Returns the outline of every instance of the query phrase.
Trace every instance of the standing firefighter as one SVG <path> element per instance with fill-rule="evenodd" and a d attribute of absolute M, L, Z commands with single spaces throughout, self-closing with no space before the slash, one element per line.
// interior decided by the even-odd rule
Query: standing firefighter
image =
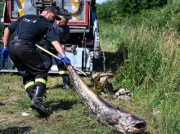
<path fill-rule="evenodd" d="M 72 18 L 71 14 L 65 9 L 60 9 L 59 12 L 59 18 L 60 16 L 61 20 L 56 20 L 53 24 L 54 29 L 55 27 L 56 32 L 59 36 L 61 45 L 64 51 L 66 44 L 67 40 L 71 39 L 70 38 L 70 29 L 68 25 L 67 26 L 68 21 Z M 66 68 L 63 63 L 56 60 L 56 64 L 58 65 L 59 74 L 62 76 L 63 84 L 63 88 L 65 89 L 69 89 L 70 87 L 70 80 L 68 74 L 68 72 Z M 58 54 L 52 46 L 47 37 L 48 36 L 44 36 L 41 42 L 40 41 L 40 45 L 51 52 L 51 53 L 56 54 Z M 52 57 L 44 52 L 42 51 L 40 51 L 41 54 L 45 64 L 47 72 L 48 71 L 49 71 L 52 65 Z M 59 57 L 61 57 L 60 54 Z"/>
<path fill-rule="evenodd" d="M 46 7 L 40 15 L 25 15 L 21 17 L 15 22 L 4 30 L 4 48 L 2 52 L 2 56 L 5 60 L 7 57 L 7 52 L 8 52 L 11 59 L 15 65 L 19 73 L 22 75 L 23 79 L 23 83 L 28 94 L 31 100 L 30 107 L 38 112 L 40 116 L 45 117 L 49 116 L 49 112 L 48 111 L 44 106 L 42 102 L 42 98 L 44 95 L 46 88 L 47 77 L 48 75 L 46 71 L 44 63 L 41 57 L 37 51 L 36 49 L 35 42 L 38 42 L 45 35 L 47 35 L 47 39 L 49 40 L 56 50 L 58 52 L 61 54 L 61 58 L 58 62 L 62 62 L 62 60 L 68 65 L 70 64 L 70 60 L 65 54 L 60 44 L 60 40 L 53 27 L 51 23 L 53 23 L 56 19 L 60 19 L 57 15 L 58 11 L 55 7 L 51 6 L 47 7 Z M 11 33 L 12 34 L 11 39 L 10 37 Z M 10 38 L 10 44 L 9 41 L 9 37 Z"/>

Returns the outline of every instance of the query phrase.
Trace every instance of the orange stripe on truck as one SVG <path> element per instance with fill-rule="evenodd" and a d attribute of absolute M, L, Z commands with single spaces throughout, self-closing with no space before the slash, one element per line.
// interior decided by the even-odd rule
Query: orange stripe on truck
<path fill-rule="evenodd" d="M 19 9 L 22 5 L 23 3 L 24 5 L 24 0 L 19 0 L 18 5 Z"/>
<path fill-rule="evenodd" d="M 19 0 L 18 3 L 18 17 L 22 17 L 20 16 L 24 15 L 24 0 Z"/>
<path fill-rule="evenodd" d="M 74 8 L 72 9 L 76 8 L 74 9 L 76 10 L 72 10 L 72 12 L 76 12 L 78 9 L 78 2 L 77 4 L 76 0 L 72 0 L 72 5 Z M 73 16 L 72 14 L 73 18 L 78 19 L 78 14 L 73 14 Z"/>
<path fill-rule="evenodd" d="M 23 14 L 24 16 L 24 8 L 18 12 L 18 16 L 21 17 Z"/>

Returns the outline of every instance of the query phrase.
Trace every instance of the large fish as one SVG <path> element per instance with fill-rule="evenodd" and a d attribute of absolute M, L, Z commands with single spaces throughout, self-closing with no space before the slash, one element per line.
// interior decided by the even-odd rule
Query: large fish
<path fill-rule="evenodd" d="M 74 85 L 76 91 L 83 102 L 90 111 L 92 114 L 96 115 L 100 122 L 105 124 L 111 127 L 115 128 L 115 130 L 121 133 L 126 134 L 140 134 L 144 132 L 146 128 L 146 122 L 138 117 L 134 115 L 119 109 L 109 104 L 101 98 L 94 93 L 81 79 L 78 74 L 74 71 L 73 67 L 69 65 L 67 68 L 69 72 L 69 75 Z M 58 57 L 45 49 L 37 45 L 36 45 L 38 48 L 50 55 L 58 59 Z"/>
<path fill-rule="evenodd" d="M 100 122 L 114 128 L 117 131 L 124 134 L 140 134 L 144 132 L 146 128 L 146 122 L 138 117 L 134 115 L 119 109 L 116 107 L 109 104 L 97 95 L 82 81 L 80 77 L 74 70 L 72 66 L 68 66 L 69 75 L 74 85 L 76 91 L 79 96 L 82 100 L 82 101 L 86 106 L 92 114 L 96 115 Z"/>

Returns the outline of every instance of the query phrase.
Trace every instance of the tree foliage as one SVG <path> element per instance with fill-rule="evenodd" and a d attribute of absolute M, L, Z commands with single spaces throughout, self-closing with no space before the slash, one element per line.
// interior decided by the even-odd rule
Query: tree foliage
<path fill-rule="evenodd" d="M 127 16 L 130 15 L 136 14 L 143 10 L 151 9 L 154 8 L 158 8 L 164 6 L 169 1 L 165 0 L 109 0 L 106 2 L 101 4 L 97 4 L 97 15 L 99 19 L 106 21 L 111 21 L 117 23 L 119 23 L 122 19 L 122 18 Z"/>

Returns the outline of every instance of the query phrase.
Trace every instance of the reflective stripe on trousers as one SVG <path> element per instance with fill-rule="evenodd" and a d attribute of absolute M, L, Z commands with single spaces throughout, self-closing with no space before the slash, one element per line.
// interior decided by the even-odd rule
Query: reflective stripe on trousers
<path fill-rule="evenodd" d="M 68 74 L 68 71 L 59 71 L 60 76 L 61 75 L 64 74 Z"/>
<path fill-rule="evenodd" d="M 47 81 L 45 79 L 41 78 L 36 78 L 35 81 L 36 84 L 38 82 L 42 83 L 46 85 Z"/>
<path fill-rule="evenodd" d="M 35 84 L 35 82 L 33 81 L 31 81 L 29 82 L 24 85 L 25 89 L 26 89 L 31 86 L 34 86 Z"/>

